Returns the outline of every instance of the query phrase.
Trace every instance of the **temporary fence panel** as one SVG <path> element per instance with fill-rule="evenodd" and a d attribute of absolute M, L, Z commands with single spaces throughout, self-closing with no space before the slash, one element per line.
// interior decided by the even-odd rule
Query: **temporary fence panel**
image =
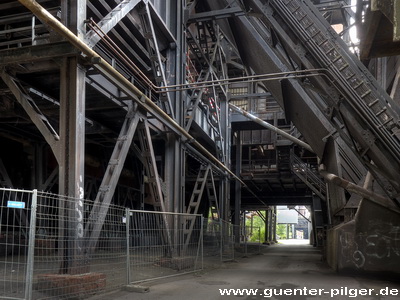
<path fill-rule="evenodd" d="M 148 211 L 128 210 L 127 215 L 126 222 L 129 229 L 129 248 L 128 263 L 130 267 L 128 271 L 129 283 L 140 282 L 192 272 L 202 269 L 202 217 L 199 215 L 171 213 Z M 190 241 L 184 241 L 188 234 L 187 230 L 191 230 Z"/>
<path fill-rule="evenodd" d="M 244 250 L 245 254 L 252 253 L 260 253 L 261 251 L 261 228 L 257 226 L 244 226 L 243 230 L 243 234 L 244 242 L 243 240 L 244 246 Z"/>
<path fill-rule="evenodd" d="M 1 188 L 0 191 L 0 283 L 0 299 L 26 299 L 30 298 L 32 282 L 32 261 L 28 254 L 32 249 L 32 245 L 29 241 L 33 234 L 30 225 L 34 221 L 31 216 L 31 212 L 32 202 L 34 207 L 36 198 L 32 191 L 22 191 L 11 189 L 5 189 Z"/>
<path fill-rule="evenodd" d="M 235 250 L 234 233 L 234 225 L 220 219 L 220 220 L 205 219 L 204 224 L 203 230 L 204 234 L 204 256 L 210 257 L 215 256 L 219 256 L 220 261 L 230 261 L 234 260 L 235 256 L 234 254 Z"/>
<path fill-rule="evenodd" d="M 39 192 L 36 217 L 33 289 L 33 299 L 50 299 L 83 298 L 95 294 L 118 288 L 126 283 L 126 231 L 123 217 L 125 210 L 121 207 L 110 205 L 94 249 L 89 249 L 90 232 L 86 231 L 89 216 L 93 205 L 92 201 L 53 194 Z"/>
<path fill-rule="evenodd" d="M 230 223 L 225 221 L 221 221 L 221 261 L 231 261 L 235 259 L 235 237 L 234 233 L 235 231 L 235 227 L 237 227 L 240 225 L 234 225 Z"/>
<path fill-rule="evenodd" d="M 203 222 L 203 239 L 204 257 L 217 257 L 220 261 L 222 242 L 221 230 L 222 226 L 220 220 L 214 220 L 210 218 L 209 219 L 205 218 Z"/>
<path fill-rule="evenodd" d="M 104 218 L 91 215 L 94 201 L 41 192 L 0 189 L 0 219 L 1 223 L 0 238 L 0 298 L 20 300 L 59 299 L 78 299 L 113 290 L 129 283 L 182 274 L 199 270 L 203 268 L 203 218 L 199 215 L 128 210 L 117 205 L 110 205 Z M 92 235 L 91 229 L 100 227 L 100 233 Z M 92 226 L 96 220 L 104 220 L 100 226 Z M 225 240 L 220 233 L 221 241 Z M 96 235 L 96 240 L 90 239 Z"/>

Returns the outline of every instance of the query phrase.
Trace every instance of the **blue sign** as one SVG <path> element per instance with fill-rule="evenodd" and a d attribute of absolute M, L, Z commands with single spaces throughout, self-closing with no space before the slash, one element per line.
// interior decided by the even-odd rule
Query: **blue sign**
<path fill-rule="evenodd" d="M 8 201 L 7 203 L 7 207 L 12 208 L 16 208 L 21 209 L 25 208 L 25 202 L 13 201 Z"/>

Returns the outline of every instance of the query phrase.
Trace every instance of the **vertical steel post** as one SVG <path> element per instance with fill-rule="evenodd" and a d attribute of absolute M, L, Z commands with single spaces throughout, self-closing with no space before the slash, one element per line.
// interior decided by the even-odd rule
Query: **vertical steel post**
<path fill-rule="evenodd" d="M 203 243 L 204 239 L 203 241 L 204 235 L 204 219 L 205 218 L 201 217 L 201 231 L 200 236 L 201 234 L 200 238 L 201 248 L 201 268 L 203 271 L 204 267 L 204 252 Z"/>
<path fill-rule="evenodd" d="M 130 255 L 130 211 L 127 207 L 125 211 L 126 219 L 126 244 L 127 248 L 126 253 L 126 257 L 127 275 L 127 284 L 130 284 L 131 280 Z"/>
<path fill-rule="evenodd" d="M 275 241 L 276 239 L 276 212 L 277 214 L 276 206 L 273 206 L 271 212 L 271 241 Z"/>
<path fill-rule="evenodd" d="M 60 244 L 63 250 L 59 252 L 63 257 L 63 262 L 61 268 L 61 272 L 65 274 L 79 274 L 88 272 L 84 253 L 84 228 L 83 223 L 84 207 L 83 203 L 84 189 L 85 118 L 85 72 L 84 67 L 80 66 L 76 57 L 63 58 L 60 74 L 61 79 L 60 96 L 61 101 L 60 114 L 60 134 L 61 138 L 60 153 L 62 160 L 59 165 L 59 194 L 71 197 L 71 200 L 60 201 Z"/>
<path fill-rule="evenodd" d="M 235 184 L 235 207 L 234 224 L 238 226 L 234 227 L 235 231 L 235 243 L 239 245 L 240 243 L 240 223 L 241 201 L 241 185 L 240 183 L 236 181 Z M 240 178 L 241 169 L 242 165 L 242 132 L 237 130 L 236 135 L 236 166 L 235 175 L 239 177 Z"/>
<path fill-rule="evenodd" d="M 220 261 L 223 261 L 223 250 L 224 246 L 223 235 L 224 230 L 223 229 L 223 223 L 221 219 L 219 219 L 220 227 L 220 231 L 219 229 L 220 233 Z"/>
<path fill-rule="evenodd" d="M 248 234 L 247 229 L 248 229 L 245 222 L 246 220 L 244 216 L 244 223 L 243 221 L 244 227 L 244 243 L 245 253 L 245 257 L 247 254 L 247 232 Z"/>
<path fill-rule="evenodd" d="M 264 235 L 264 242 L 267 243 L 269 242 L 269 226 L 268 228 L 269 222 L 269 210 L 265 210 L 265 217 L 264 230 L 265 228 Z"/>
<path fill-rule="evenodd" d="M 25 298 L 27 300 L 31 300 L 32 298 L 33 277 L 34 261 L 34 251 L 35 239 L 35 235 L 37 212 L 37 189 L 33 190 L 31 209 L 31 218 L 29 232 L 28 253 L 27 262 L 26 275 Z"/>
<path fill-rule="evenodd" d="M 272 234 L 273 228 L 272 224 L 273 220 L 273 208 L 271 205 L 268 210 L 268 242 L 270 242 L 270 244 L 273 240 L 273 232 Z"/>
<path fill-rule="evenodd" d="M 89 271 L 84 250 L 84 230 L 83 226 L 84 206 L 83 200 L 84 190 L 85 120 L 85 83 L 86 69 L 81 64 L 78 57 L 64 57 L 61 64 L 60 73 L 60 130 L 59 194 L 70 196 L 72 200 L 60 201 L 59 210 L 60 217 L 59 230 L 59 251 L 62 261 L 60 272 L 66 274 L 81 274 Z M 61 4 L 61 19 L 65 26 L 81 39 L 85 37 L 86 0 L 63 0 Z"/>

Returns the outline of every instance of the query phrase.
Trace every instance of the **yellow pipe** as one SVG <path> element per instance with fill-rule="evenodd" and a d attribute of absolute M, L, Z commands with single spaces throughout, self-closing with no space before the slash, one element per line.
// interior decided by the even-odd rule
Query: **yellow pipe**
<path fill-rule="evenodd" d="M 242 184 L 246 186 L 244 182 L 238 177 L 228 168 L 197 141 L 183 128 L 171 118 L 169 116 L 128 80 L 109 64 L 104 60 L 94 51 L 45 9 L 34 0 L 19 0 L 19 2 L 27 8 L 43 22 L 45 23 L 64 37 L 85 55 L 101 67 L 97 69 L 103 69 L 107 71 L 106 75 L 118 80 L 121 85 L 120 87 L 129 95 L 135 95 L 134 100 L 147 111 L 153 110 L 162 116 L 161 120 L 166 126 L 171 127 L 177 131 L 189 141 L 203 154 L 218 166 L 231 175 Z"/>

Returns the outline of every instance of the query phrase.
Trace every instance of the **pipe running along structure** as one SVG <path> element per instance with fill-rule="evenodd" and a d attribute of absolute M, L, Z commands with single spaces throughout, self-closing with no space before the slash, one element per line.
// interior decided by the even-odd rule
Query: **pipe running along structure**
<path fill-rule="evenodd" d="M 180 91 L 202 88 L 211 88 L 220 85 L 224 85 L 228 83 L 233 83 L 238 82 L 242 83 L 246 82 L 278 80 L 287 79 L 297 79 L 321 76 L 325 77 L 329 82 L 333 84 L 332 77 L 333 77 L 329 69 L 323 68 L 309 69 L 295 70 L 280 72 L 269 73 L 229 78 L 184 83 L 180 84 L 161 86 L 156 85 L 143 73 L 137 65 L 132 62 L 129 58 L 101 28 L 97 23 L 90 19 L 87 24 L 110 48 L 140 79 L 142 79 L 149 88 L 156 93 L 160 93 Z"/>
<path fill-rule="evenodd" d="M 310 145 L 293 136 L 282 130 L 259 118 L 240 108 L 230 103 L 229 104 L 230 108 L 244 116 L 249 119 L 264 127 L 273 131 L 287 139 L 293 142 L 307 150 L 313 153 L 315 153 L 313 149 L 312 149 Z"/>
<path fill-rule="evenodd" d="M 319 169 L 319 173 L 323 176 L 326 181 L 336 185 L 350 192 L 357 194 L 370 201 L 381 206 L 383 206 L 390 210 L 400 214 L 400 208 L 393 206 L 396 204 L 388 198 L 355 184 L 332 173 L 327 172 L 324 166 L 320 165 Z"/>
<path fill-rule="evenodd" d="M 211 161 L 241 183 L 244 187 L 248 188 L 246 184 L 227 167 L 204 147 L 192 136 L 174 120 L 153 102 L 148 96 L 143 93 L 135 86 L 108 63 L 97 53 L 46 10 L 34 0 L 17 0 L 45 23 L 65 38 L 74 46 L 81 51 L 86 57 L 103 75 L 109 79 L 136 102 L 140 106 L 155 117 L 174 132 L 185 138 L 187 142 L 191 143 L 196 148 Z"/>

